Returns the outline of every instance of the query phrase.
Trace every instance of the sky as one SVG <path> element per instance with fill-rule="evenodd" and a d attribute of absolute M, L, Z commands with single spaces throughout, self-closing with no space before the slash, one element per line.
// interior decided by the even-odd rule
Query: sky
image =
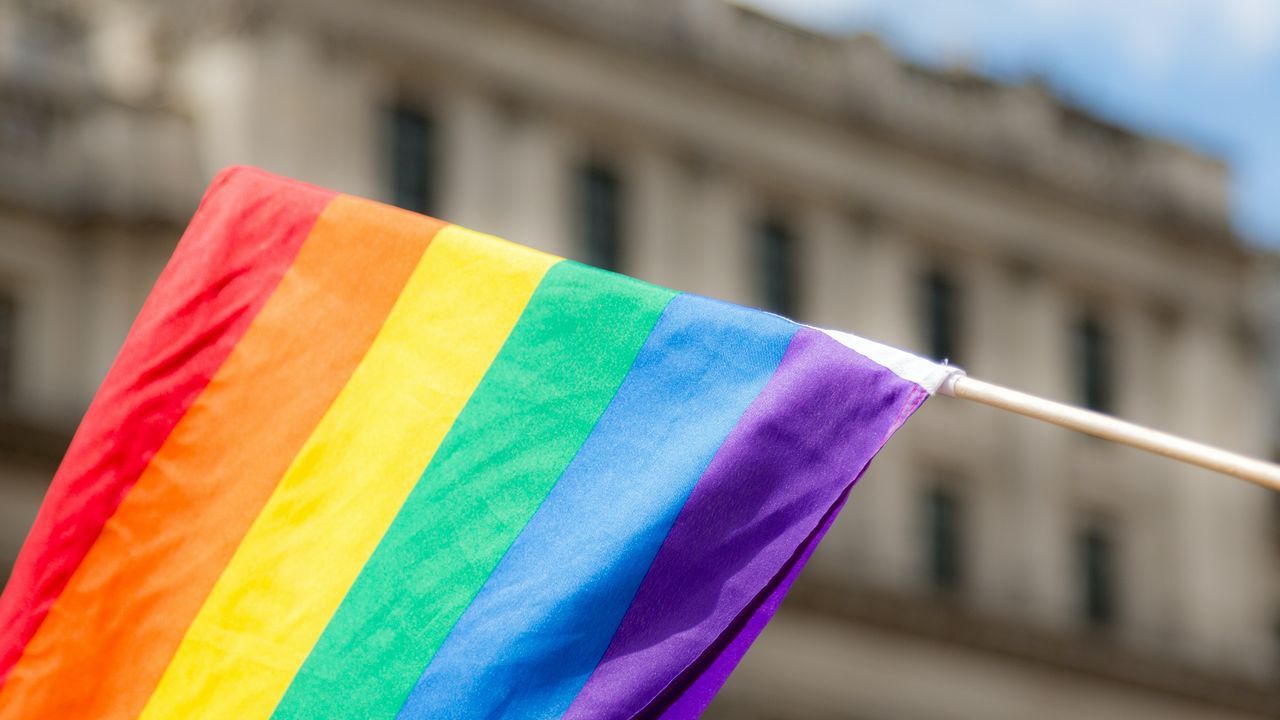
<path fill-rule="evenodd" d="M 806 26 L 833 33 L 873 30 L 903 55 L 928 64 L 964 64 L 995 78 L 1014 82 L 1038 74 L 1064 98 L 1112 121 L 1182 143 L 1227 160 L 1232 174 L 1232 217 L 1238 231 L 1253 244 L 1280 249 L 1280 0 L 750 0 L 753 5 Z"/>

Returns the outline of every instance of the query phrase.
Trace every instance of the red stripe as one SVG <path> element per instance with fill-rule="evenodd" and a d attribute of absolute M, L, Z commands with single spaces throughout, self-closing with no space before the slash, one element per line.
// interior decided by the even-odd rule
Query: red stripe
<path fill-rule="evenodd" d="M 52 483 L 0 601 L 0 685 L 6 677 L 99 534 L 158 449 L 230 353 L 292 263 L 315 221 L 335 193 L 247 168 L 229 168 L 215 178 L 172 257 L 142 309 L 120 353 L 85 416 Z"/>

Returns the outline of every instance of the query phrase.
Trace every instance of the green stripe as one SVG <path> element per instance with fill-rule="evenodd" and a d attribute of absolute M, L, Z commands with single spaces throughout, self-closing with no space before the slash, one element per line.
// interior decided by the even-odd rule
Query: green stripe
<path fill-rule="evenodd" d="M 394 717 L 441 643 L 565 469 L 613 397 L 653 326 L 675 293 L 568 261 L 554 265 L 536 290 L 515 328 L 294 680 L 272 717 L 280 718 Z"/>

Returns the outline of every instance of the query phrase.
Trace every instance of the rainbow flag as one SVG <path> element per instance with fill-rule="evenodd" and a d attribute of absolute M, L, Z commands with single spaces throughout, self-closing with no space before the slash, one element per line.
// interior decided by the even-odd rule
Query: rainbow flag
<path fill-rule="evenodd" d="M 948 369 L 858 338 L 803 326 L 774 315 L 655 287 L 404 211 L 247 169 L 231 169 L 215 180 L 148 300 L 61 464 L 0 603 L 0 718 L 615 718 L 698 715 L 767 621 L 844 501 L 849 488 L 885 441 L 944 379 Z"/>

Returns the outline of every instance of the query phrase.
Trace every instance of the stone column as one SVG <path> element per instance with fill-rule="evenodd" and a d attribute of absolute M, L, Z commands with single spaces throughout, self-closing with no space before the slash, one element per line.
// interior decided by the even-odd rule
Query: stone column
<path fill-rule="evenodd" d="M 695 280 L 689 269 L 690 246 L 696 242 L 688 230 L 684 197 L 687 186 L 687 178 L 678 161 L 661 148 L 649 144 L 631 148 L 622 163 L 623 185 L 623 242 L 621 262 L 623 272 L 648 281 L 681 290 L 687 290 Z"/>
<path fill-rule="evenodd" d="M 16 303 L 11 409 L 21 416 L 63 424 L 77 420 L 87 404 L 93 389 L 84 378 L 84 337 L 88 330 L 83 265 L 76 260 L 84 248 L 82 239 L 53 224 L 0 215 L 0 235 L 8 241 L 0 244 L 0 283 Z"/>
<path fill-rule="evenodd" d="M 834 205 L 815 203 L 802 208 L 797 227 L 800 243 L 796 260 L 801 320 L 822 327 L 857 333 L 859 329 L 853 317 L 866 314 L 871 308 L 861 307 L 866 258 L 864 250 L 867 240 L 855 235 L 855 223 Z M 830 531 L 814 557 L 813 563 L 831 583 L 851 583 L 867 574 L 879 540 L 874 534 L 875 524 L 869 513 L 880 485 L 895 481 L 890 478 L 904 463 L 890 454 L 877 458 L 863 485 L 855 488 L 850 502 Z"/>
<path fill-rule="evenodd" d="M 864 270 L 860 273 L 862 281 L 850 289 L 851 304 L 849 310 L 852 329 L 855 333 L 880 342 L 907 349 L 920 347 L 917 314 L 916 279 L 920 270 L 919 248 L 913 245 L 910 238 L 889 224 L 872 229 L 862 244 L 860 264 Z"/>
<path fill-rule="evenodd" d="M 384 196 L 384 183 L 380 182 L 380 113 L 387 91 L 378 83 L 378 76 L 365 61 L 324 46 L 321 40 L 292 29 L 268 26 L 235 38 L 220 37 L 204 41 L 190 50 L 179 74 L 180 91 L 197 116 L 199 156 L 207 160 L 206 175 L 230 164 L 249 164 L 353 194 L 377 197 Z"/>
<path fill-rule="evenodd" d="M 1083 440 L 1048 424 L 1007 417 L 1000 442 L 992 447 L 996 454 L 1008 458 L 1009 477 L 1008 528 L 1010 569 L 996 593 L 1006 611 L 1045 625 L 1062 627 L 1074 624 L 1076 593 L 1071 543 L 1074 526 L 1065 490 L 1073 445 Z M 1071 401 L 1072 350 L 1068 337 L 1073 310 L 1050 277 L 1035 273 L 1015 279 L 1005 316 L 1010 328 L 1011 344 L 1005 384 L 1045 397 Z"/>
<path fill-rule="evenodd" d="M 1028 421 L 1005 413 L 948 398 L 936 398 L 930 411 L 935 413 L 937 444 L 946 449 L 940 464 L 955 471 L 964 510 L 967 591 L 978 606 L 1013 613 L 1019 580 L 1016 569 L 1026 565 L 1018 555 L 1021 544 L 1009 540 L 1024 529 L 1018 523 L 1025 497 L 1026 469 L 1012 452 L 1010 437 L 1021 430 L 1017 426 Z M 1020 365 L 1025 355 L 1025 328 L 1012 316 L 1023 311 L 1021 304 L 1026 287 L 999 258 L 981 254 L 951 252 L 955 259 L 952 267 L 958 286 L 960 337 L 957 364 L 976 377 L 998 383 L 1017 383 L 1021 378 Z"/>
<path fill-rule="evenodd" d="M 1171 465 L 1168 491 L 1171 495 L 1170 536 L 1176 544 L 1176 566 L 1170 591 L 1176 620 L 1176 642 L 1181 654 L 1208 667 L 1254 669 L 1266 666 L 1273 618 L 1265 575 L 1274 564 L 1273 547 L 1268 546 L 1272 497 L 1264 490 L 1187 465 Z M 1247 440 L 1254 417 L 1247 409 L 1263 395 L 1258 374 L 1244 372 L 1229 350 L 1230 333 L 1224 321 L 1204 311 L 1189 316 L 1178 334 L 1175 355 L 1175 383 L 1170 391 L 1175 430 L 1195 439 L 1233 449 L 1258 452 Z"/>
<path fill-rule="evenodd" d="M 865 260 L 860 252 L 861 241 L 853 236 L 852 223 L 844 214 L 830 206 L 817 204 L 805 209 L 798 229 L 802 239 L 797 260 L 798 269 L 799 303 L 804 321 L 820 326 L 857 333 L 857 328 L 852 322 L 854 313 L 863 314 L 870 308 L 860 307 L 859 289 L 864 280 Z"/>
<path fill-rule="evenodd" d="M 513 241 L 569 258 L 577 255 L 572 230 L 571 214 L 574 210 L 571 193 L 572 172 L 569 136 L 549 118 L 526 109 L 508 111 L 502 119 L 503 151 L 499 159 L 500 169 L 496 174 L 493 193 L 489 194 L 496 233 Z"/>
<path fill-rule="evenodd" d="M 499 199 L 493 190 L 498 186 L 498 176 L 506 171 L 500 164 L 502 152 L 502 123 L 495 108 L 481 94 L 469 91 L 457 90 L 445 95 L 445 101 L 439 108 L 441 164 L 439 175 L 441 186 L 441 215 L 449 221 L 482 232 L 494 232 L 499 224 Z"/>
<path fill-rule="evenodd" d="M 914 421 L 902 429 L 876 459 L 853 492 L 841 526 L 849 552 L 850 574 L 863 582 L 896 589 L 913 588 L 920 576 L 920 547 L 918 491 L 925 468 L 919 452 L 929 444 L 928 433 Z M 909 238 L 889 225 L 879 225 L 858 243 L 861 282 L 851 283 L 837 292 L 849 302 L 841 325 L 864 337 L 900 347 L 908 347 L 915 332 L 912 279 L 918 262 Z"/>
<path fill-rule="evenodd" d="M 135 276 L 138 263 L 133 242 L 122 233 L 109 231 L 92 234 L 85 238 L 85 282 L 83 288 L 86 297 L 85 308 L 85 341 L 82 373 L 85 397 L 91 397 L 109 369 L 140 307 L 135 305 Z"/>
<path fill-rule="evenodd" d="M 1173 510 L 1167 479 L 1172 462 L 1140 451 L 1108 446 L 1111 455 L 1107 475 L 1093 494 L 1106 499 L 1115 510 L 1118 552 L 1120 632 L 1128 643 L 1153 653 L 1166 654 L 1174 649 L 1169 642 L 1176 624 L 1171 608 L 1171 580 L 1176 560 L 1177 537 L 1170 533 L 1169 520 Z M 1115 390 L 1117 415 L 1159 429 L 1171 429 L 1168 419 L 1170 388 L 1177 386 L 1171 374 L 1170 321 L 1139 298 L 1129 298 L 1109 308 L 1117 355 Z"/>
<path fill-rule="evenodd" d="M 754 218 L 747 189 L 735 178 L 712 168 L 700 172 L 691 184 L 689 232 L 686 239 L 689 244 L 689 285 L 685 289 L 732 302 L 754 305 L 760 301 L 755 290 L 757 269 L 751 243 Z"/>

